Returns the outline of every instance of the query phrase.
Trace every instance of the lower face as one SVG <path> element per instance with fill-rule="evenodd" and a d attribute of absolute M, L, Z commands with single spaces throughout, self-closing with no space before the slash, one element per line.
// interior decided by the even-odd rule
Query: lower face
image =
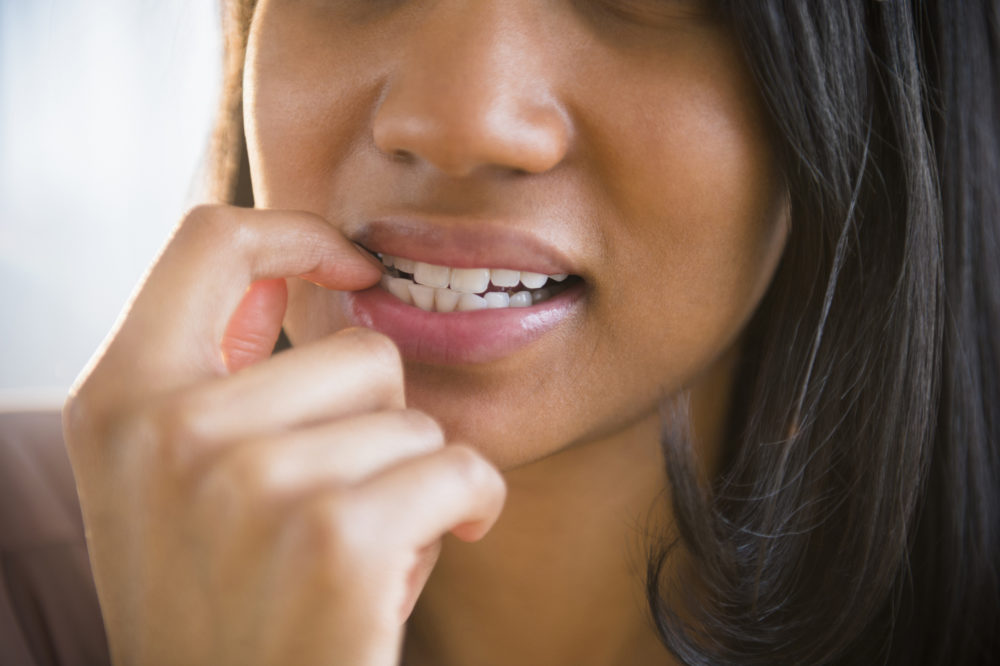
<path fill-rule="evenodd" d="M 354 241 L 396 263 L 394 284 L 359 293 L 334 292 L 291 279 L 285 331 L 296 346 L 357 324 L 375 327 L 397 340 L 404 355 L 408 403 L 437 417 L 451 440 L 473 444 L 504 469 L 524 465 L 570 446 L 611 437 L 644 419 L 655 418 L 661 398 L 698 385 L 728 357 L 773 276 L 788 233 L 784 200 L 761 106 L 730 29 L 712 13 L 710 3 L 690 0 L 476 0 L 364 2 L 347 0 L 260 0 L 252 27 L 245 74 L 245 114 L 256 205 L 316 212 Z M 519 292 L 534 293 L 532 306 L 447 312 L 453 302 L 499 305 Z M 513 273 L 522 283 L 504 288 Z M 435 287 L 447 290 L 426 300 Z"/>

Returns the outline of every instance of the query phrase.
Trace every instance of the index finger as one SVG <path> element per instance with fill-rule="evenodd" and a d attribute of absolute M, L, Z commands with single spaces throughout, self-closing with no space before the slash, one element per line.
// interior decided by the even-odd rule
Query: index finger
<path fill-rule="evenodd" d="M 251 283 L 257 280 L 299 276 L 331 289 L 356 290 L 374 285 L 382 275 L 378 262 L 359 249 L 322 218 L 307 212 L 249 209 L 221 206 L 198 206 L 185 217 L 138 290 L 106 352 L 107 365 L 115 368 L 132 390 L 155 387 L 161 390 L 226 373 L 219 349 L 229 319 Z"/>

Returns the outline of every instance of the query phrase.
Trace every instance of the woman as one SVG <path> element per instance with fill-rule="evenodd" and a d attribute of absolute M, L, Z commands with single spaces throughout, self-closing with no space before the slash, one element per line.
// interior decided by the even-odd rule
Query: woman
<path fill-rule="evenodd" d="M 66 431 L 112 656 L 120 663 L 567 664 L 740 663 L 988 663 L 998 651 L 998 351 L 992 326 L 1000 321 L 996 174 L 1000 137 L 996 7 L 974 2 L 928 8 L 896 2 L 791 3 L 682 0 L 355 2 L 260 0 L 229 5 L 230 82 L 219 154 L 246 158 L 221 167 L 223 192 L 242 207 L 198 208 L 185 219 L 65 408 Z M 270 356 L 282 328 L 292 349 Z"/>

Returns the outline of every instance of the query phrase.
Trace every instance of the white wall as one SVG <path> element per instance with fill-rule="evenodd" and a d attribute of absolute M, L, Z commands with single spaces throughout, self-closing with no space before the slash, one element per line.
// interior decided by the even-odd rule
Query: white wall
<path fill-rule="evenodd" d="M 114 321 L 133 286 L 181 214 L 201 193 L 200 177 L 220 81 L 221 43 L 217 5 L 213 0 L 0 0 L 0 404 L 16 396 L 63 394 Z"/>

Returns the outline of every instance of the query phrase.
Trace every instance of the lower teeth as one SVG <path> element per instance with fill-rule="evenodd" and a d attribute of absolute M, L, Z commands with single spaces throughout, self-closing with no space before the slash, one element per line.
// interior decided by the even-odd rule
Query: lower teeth
<path fill-rule="evenodd" d="M 548 300 L 553 294 L 551 290 L 545 287 L 514 292 L 506 291 L 488 291 L 478 295 L 458 292 L 447 288 L 434 288 L 418 284 L 408 278 L 384 275 L 381 282 L 382 288 L 400 300 L 423 310 L 433 312 L 452 312 L 473 311 L 483 309 L 499 309 L 525 307 Z"/>

